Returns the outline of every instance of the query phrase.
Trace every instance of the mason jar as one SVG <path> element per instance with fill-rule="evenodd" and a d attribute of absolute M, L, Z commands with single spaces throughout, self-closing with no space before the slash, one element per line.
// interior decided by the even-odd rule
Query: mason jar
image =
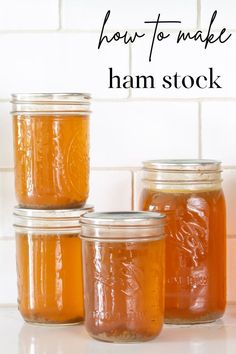
<path fill-rule="evenodd" d="M 82 229 L 81 229 L 84 282 L 85 317 L 85 326 L 90 335 L 97 339 L 110 342 L 124 342 L 147 341 L 158 335 L 162 328 L 164 313 L 164 218 L 162 214 L 143 212 L 111 212 L 109 213 L 88 213 L 81 218 Z"/>
<path fill-rule="evenodd" d="M 81 231 L 80 217 L 85 213 L 94 209 L 90 206 L 86 206 L 81 209 L 57 210 L 35 210 L 16 207 L 14 210 L 14 226 L 16 233 L 16 255 L 17 271 L 18 293 L 18 307 L 21 314 L 25 321 L 34 323 L 49 324 L 72 324 L 81 322 L 84 317 L 83 294 L 81 241 L 79 236 Z"/>
<path fill-rule="evenodd" d="M 64 94 L 46 93 L 38 94 L 12 94 L 13 135 L 14 141 L 15 179 L 16 198 L 21 207 L 36 209 L 58 209 L 75 208 L 83 206 L 88 198 L 89 186 L 89 117 L 90 95 L 79 93 Z"/>
<path fill-rule="evenodd" d="M 165 322 L 170 323 L 197 323 L 214 321 L 224 315 L 226 300 L 226 221 L 225 200 L 221 185 L 221 163 L 213 160 L 154 160 L 143 162 L 143 189 L 140 201 L 140 210 L 163 212 L 167 217 L 166 263 L 165 308 Z"/>

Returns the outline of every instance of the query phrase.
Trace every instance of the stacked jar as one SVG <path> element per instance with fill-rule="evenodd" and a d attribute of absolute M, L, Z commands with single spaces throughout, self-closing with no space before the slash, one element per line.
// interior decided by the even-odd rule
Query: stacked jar
<path fill-rule="evenodd" d="M 83 318 L 83 296 L 80 228 L 80 217 L 85 213 L 94 209 L 85 204 L 88 197 L 89 187 L 89 119 L 90 95 L 78 93 L 71 94 L 13 94 L 12 103 L 15 170 L 15 182 L 16 198 L 19 204 L 14 211 L 15 219 L 18 286 L 18 298 L 19 310 L 26 321 L 37 323 L 68 324 L 80 322 Z"/>

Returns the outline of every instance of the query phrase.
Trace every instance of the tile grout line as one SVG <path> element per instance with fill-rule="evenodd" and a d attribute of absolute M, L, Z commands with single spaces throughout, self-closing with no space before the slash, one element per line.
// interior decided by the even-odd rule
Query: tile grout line
<path fill-rule="evenodd" d="M 214 101 L 221 102 L 235 102 L 236 100 L 236 96 L 234 97 L 191 97 L 187 98 L 179 97 L 138 97 L 110 98 L 93 98 L 93 102 L 98 103 L 115 102 L 113 103 L 136 102 L 148 102 L 146 101 L 155 102 L 182 102 L 186 103 L 193 102 L 210 102 Z M 10 98 L 0 98 L 0 103 L 8 103 L 10 102 Z"/>
<path fill-rule="evenodd" d="M 99 166 L 97 167 L 91 167 L 91 170 L 94 171 L 131 171 L 129 172 L 133 171 L 135 172 L 141 170 L 141 167 L 137 166 Z"/>
<path fill-rule="evenodd" d="M 135 184 L 134 172 L 133 170 L 129 171 L 131 172 L 131 209 L 133 212 L 134 208 L 134 182 Z"/>
<path fill-rule="evenodd" d="M 196 4 L 197 8 L 197 22 L 196 24 L 197 30 L 200 30 L 201 26 L 201 0 L 195 0 L 198 2 Z"/>
<path fill-rule="evenodd" d="M 10 99 L 11 98 L 7 99 L 2 98 L 2 100 L 0 97 L 0 103 L 10 103 Z"/>
<path fill-rule="evenodd" d="M 228 234 L 227 237 L 227 239 L 236 239 L 236 234 Z"/>
<path fill-rule="evenodd" d="M 68 29 L 61 27 L 63 28 L 57 27 L 59 28 L 51 29 L 5 29 L 7 30 L 1 29 L 0 31 L 0 35 L 15 34 L 32 34 L 57 33 L 57 32 L 65 34 L 99 34 L 101 29 L 99 28 L 91 30 L 81 29 Z M 128 30 L 129 32 L 133 34 L 134 32 L 141 31 L 139 32 L 144 31 L 147 33 L 152 33 L 154 32 L 150 29 L 144 28 L 139 27 L 141 28 L 132 28 Z M 179 33 L 179 28 L 165 28 L 165 31 L 169 33 Z M 186 32 L 188 31 L 190 32 L 195 30 L 198 25 L 198 23 L 197 23 L 195 27 L 184 28 L 180 28 Z M 118 31 L 122 30 L 119 28 L 115 28 L 111 29 L 107 29 L 106 32 L 112 34 L 117 31 Z M 222 30 L 222 28 L 214 28 L 210 31 L 214 34 L 218 34 L 217 33 Z M 236 28 L 227 28 L 227 30 L 234 33 L 236 32 Z M 207 32 L 207 28 L 202 28 L 203 33 Z M 197 22 L 198 22 L 198 18 L 197 17 Z"/>
<path fill-rule="evenodd" d="M 132 44 L 133 43 L 129 42 L 129 75 L 132 76 Z M 132 97 L 132 90 L 130 86 L 128 93 L 128 99 L 129 101 Z"/>
<path fill-rule="evenodd" d="M 202 106 L 201 102 L 198 102 L 198 158 L 201 159 L 202 157 Z"/>
<path fill-rule="evenodd" d="M 236 166 L 234 165 L 225 165 L 227 166 L 222 165 L 223 170 L 232 170 L 236 169 Z"/>
<path fill-rule="evenodd" d="M 236 96 L 234 97 L 189 97 L 185 98 L 183 97 L 153 97 L 149 96 L 151 97 L 133 97 L 129 98 L 129 99 L 125 97 L 123 98 L 116 98 L 118 99 L 112 98 L 93 98 L 93 102 L 113 102 L 117 103 L 122 102 L 144 102 L 148 101 L 159 102 L 197 102 L 213 102 L 211 101 L 223 102 L 236 101 Z"/>
<path fill-rule="evenodd" d="M 0 242 L 3 241 L 3 242 L 8 241 L 15 241 L 15 237 L 13 236 L 1 236 L 0 238 Z"/>
<path fill-rule="evenodd" d="M 61 33 L 62 27 L 62 0 L 58 0 L 58 20 L 59 18 L 58 27 L 58 31 L 60 31 Z"/>
<path fill-rule="evenodd" d="M 16 35 L 27 34 L 25 35 L 32 34 L 47 34 L 56 33 L 58 32 L 58 28 L 54 28 L 56 29 L 20 29 L 4 30 L 0 30 L 0 36 L 3 35 Z"/>
<path fill-rule="evenodd" d="M 9 167 L 0 167 L 0 172 L 14 172 L 14 168 L 12 167 L 13 168 Z"/>

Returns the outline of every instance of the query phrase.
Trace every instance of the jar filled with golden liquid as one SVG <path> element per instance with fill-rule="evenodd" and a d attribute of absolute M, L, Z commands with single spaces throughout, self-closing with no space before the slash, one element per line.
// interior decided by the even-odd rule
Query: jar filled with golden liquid
<path fill-rule="evenodd" d="M 185 324 L 208 322 L 213 321 L 223 316 L 226 303 L 226 223 L 225 200 L 221 185 L 221 163 L 213 160 L 158 160 L 143 162 L 143 189 L 140 202 L 140 210 L 162 212 L 167 215 L 166 258 L 165 314 L 166 323 Z"/>
<path fill-rule="evenodd" d="M 38 209 L 57 209 L 76 208 L 84 205 L 88 197 L 89 187 L 89 114 L 90 96 L 87 94 L 76 93 L 70 94 L 56 94 L 16 94 L 12 95 L 13 134 L 14 142 L 15 177 L 16 198 L 20 206 L 27 208 Z"/>
<path fill-rule="evenodd" d="M 80 217 L 85 213 L 94 209 L 90 206 L 86 206 L 81 209 L 59 210 L 39 210 L 25 209 L 16 207 L 14 210 L 14 225 L 16 233 L 16 251 L 17 271 L 18 293 L 18 304 L 19 310 L 25 321 L 33 323 L 50 324 L 73 324 L 81 322 L 84 317 L 82 273 L 82 259 L 80 233 L 81 229 L 80 222 Z"/>
<path fill-rule="evenodd" d="M 82 227 L 81 231 L 84 278 L 85 324 L 87 330 L 91 336 L 97 339 L 110 342 L 126 342 L 147 341 L 157 336 L 162 329 L 164 314 L 164 242 L 164 215 L 146 212 L 111 212 L 109 213 L 88 213 L 81 218 Z"/>

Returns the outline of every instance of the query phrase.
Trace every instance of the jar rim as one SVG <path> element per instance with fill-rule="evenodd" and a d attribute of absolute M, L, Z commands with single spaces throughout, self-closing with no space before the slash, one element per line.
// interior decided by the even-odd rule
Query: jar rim
<path fill-rule="evenodd" d="M 143 227 L 152 226 L 163 226 L 163 222 L 166 216 L 163 213 L 144 211 L 122 211 L 118 212 L 90 212 L 85 215 L 81 217 L 81 224 L 85 225 L 104 226 L 112 226 L 123 227 L 129 226 L 133 227 L 138 226 L 145 226 Z"/>
<path fill-rule="evenodd" d="M 83 215 L 86 212 L 90 211 L 94 209 L 94 206 L 89 204 L 85 204 L 84 206 L 80 208 L 64 209 L 34 209 L 24 208 L 19 206 L 15 206 L 14 209 L 13 215 L 25 217 L 40 218 L 54 218 L 52 219 L 59 218 L 64 218 L 79 217 Z"/>
<path fill-rule="evenodd" d="M 121 211 L 119 212 L 91 212 L 81 217 L 81 232 L 80 237 L 86 241 L 111 242 L 141 242 L 159 240 L 164 238 L 165 215 L 157 212 L 141 211 Z"/>
<path fill-rule="evenodd" d="M 77 229 L 81 227 L 80 219 L 85 213 L 93 211 L 94 207 L 91 205 L 85 205 L 84 207 L 75 209 L 28 209 L 17 206 L 15 207 L 13 212 L 14 222 L 13 226 L 18 229 L 19 228 L 25 228 L 41 230 L 51 230 L 53 229 L 58 230 L 68 228 L 68 229 L 73 228 Z"/>
<path fill-rule="evenodd" d="M 201 171 L 206 172 L 217 171 L 221 172 L 221 161 L 210 159 L 160 159 L 156 160 L 148 160 L 143 162 L 143 169 L 146 170 L 156 170 L 175 171 L 179 171 L 177 172 L 184 171 L 197 171 L 195 172 Z"/>
<path fill-rule="evenodd" d="M 12 99 L 11 102 L 16 104 L 19 103 L 32 103 L 34 102 L 38 104 L 40 103 L 43 104 L 44 102 L 48 104 L 48 103 L 52 102 L 54 105 L 55 101 L 58 105 L 61 101 L 61 103 L 66 104 L 67 101 L 69 105 L 70 103 L 76 104 L 81 104 L 84 100 L 84 102 L 88 102 L 91 98 L 91 95 L 88 93 L 52 93 L 48 92 L 50 93 L 15 93 L 11 95 Z"/>
<path fill-rule="evenodd" d="M 90 113 L 90 101 L 91 97 L 89 93 L 16 93 L 12 95 L 11 104 L 12 102 L 12 114 L 53 114 L 62 114 L 85 115 Z"/>

